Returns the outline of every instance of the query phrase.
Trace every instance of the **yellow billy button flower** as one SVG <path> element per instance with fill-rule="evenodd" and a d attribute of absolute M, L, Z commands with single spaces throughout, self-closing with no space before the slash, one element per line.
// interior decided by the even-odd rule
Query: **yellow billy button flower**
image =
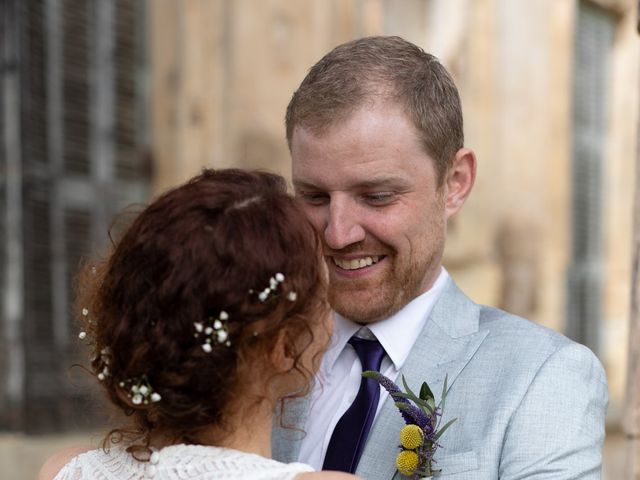
<path fill-rule="evenodd" d="M 419 462 L 419 458 L 416 452 L 409 450 L 402 450 L 398 455 L 396 459 L 396 465 L 398 470 L 402 475 L 409 476 L 413 474 L 418 467 Z"/>
<path fill-rule="evenodd" d="M 424 440 L 424 435 L 422 430 L 419 426 L 415 425 L 407 425 L 401 429 L 400 434 L 400 442 L 403 447 L 410 450 L 416 449 L 422 445 Z"/>

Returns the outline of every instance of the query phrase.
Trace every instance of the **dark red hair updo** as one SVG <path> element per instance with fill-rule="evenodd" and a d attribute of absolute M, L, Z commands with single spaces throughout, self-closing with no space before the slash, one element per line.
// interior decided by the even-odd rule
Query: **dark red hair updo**
<path fill-rule="evenodd" d="M 148 447 L 152 435 L 158 433 L 177 442 L 197 443 L 197 432 L 213 424 L 223 430 L 234 400 L 250 382 L 266 380 L 248 376 L 242 368 L 251 359 L 265 359 L 284 330 L 287 351 L 295 358 L 294 366 L 309 382 L 311 375 L 297 360 L 313 340 L 313 328 L 326 312 L 326 278 L 320 259 L 320 246 L 313 228 L 286 189 L 286 181 L 276 174 L 229 169 L 216 171 L 207 170 L 187 183 L 164 194 L 143 210 L 116 244 L 112 253 L 104 262 L 87 266 L 79 276 L 78 309 L 93 350 L 92 368 L 114 404 L 131 417 L 132 424 L 111 431 L 104 443 L 122 440 Z M 225 323 L 229 344 L 214 341 L 209 352 L 203 350 L 204 336 L 197 337 L 195 325 L 224 312 L 229 315 Z M 130 385 L 137 383 L 146 383 L 162 400 L 136 404 L 129 395 Z M 278 272 L 285 278 L 263 302 L 259 297 Z"/>

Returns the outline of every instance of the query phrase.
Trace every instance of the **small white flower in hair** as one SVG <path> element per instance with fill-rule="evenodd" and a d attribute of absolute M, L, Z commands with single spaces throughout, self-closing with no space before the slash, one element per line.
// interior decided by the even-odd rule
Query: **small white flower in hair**
<path fill-rule="evenodd" d="M 258 297 L 261 302 L 265 302 L 273 294 L 277 295 L 277 290 L 280 284 L 285 281 L 285 275 L 279 272 L 273 276 L 269 278 L 269 286 L 259 293 L 258 292 Z M 253 295 L 254 290 L 250 288 L 249 293 Z"/>
<path fill-rule="evenodd" d="M 228 339 L 228 331 L 226 326 L 226 322 L 229 318 L 229 314 L 225 310 L 221 311 L 217 317 L 210 315 L 204 324 L 199 322 L 193 325 L 201 325 L 202 329 L 195 328 L 200 332 L 203 332 L 205 337 L 205 343 L 201 345 L 202 349 L 207 353 L 212 352 L 212 343 L 215 335 L 215 339 L 217 343 L 223 343 L 227 346 L 231 345 Z M 198 332 L 194 336 L 199 337 Z"/>
<path fill-rule="evenodd" d="M 134 405 L 139 405 L 143 404 L 147 405 L 151 402 L 154 403 L 160 401 L 161 397 L 159 393 L 155 392 L 147 379 L 146 375 L 143 376 L 129 379 L 119 382 L 119 386 L 124 389 L 128 388 L 127 394 Z"/>

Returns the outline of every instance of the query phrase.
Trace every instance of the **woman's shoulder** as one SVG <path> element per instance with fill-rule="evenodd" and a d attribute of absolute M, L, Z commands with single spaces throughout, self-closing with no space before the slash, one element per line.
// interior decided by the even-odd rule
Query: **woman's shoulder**
<path fill-rule="evenodd" d="M 333 471 L 321 471 L 317 472 L 313 472 L 303 473 L 295 477 L 295 480 L 355 480 L 361 478 L 354 475 L 343 472 Z"/>
<path fill-rule="evenodd" d="M 44 463 L 38 475 L 38 480 L 52 480 L 66 464 L 70 462 L 75 457 L 92 449 L 91 447 L 84 445 L 77 445 L 75 446 L 69 447 L 54 454 Z"/>

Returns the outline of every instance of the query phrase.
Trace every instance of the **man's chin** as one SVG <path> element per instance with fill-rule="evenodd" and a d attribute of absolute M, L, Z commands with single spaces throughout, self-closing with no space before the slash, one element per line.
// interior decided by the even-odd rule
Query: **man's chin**
<path fill-rule="evenodd" d="M 367 294 L 368 292 L 339 291 L 337 290 L 329 292 L 329 302 L 334 310 L 343 317 L 360 324 L 369 324 L 387 318 L 397 311 L 392 302 L 380 295 L 373 296 Z"/>

